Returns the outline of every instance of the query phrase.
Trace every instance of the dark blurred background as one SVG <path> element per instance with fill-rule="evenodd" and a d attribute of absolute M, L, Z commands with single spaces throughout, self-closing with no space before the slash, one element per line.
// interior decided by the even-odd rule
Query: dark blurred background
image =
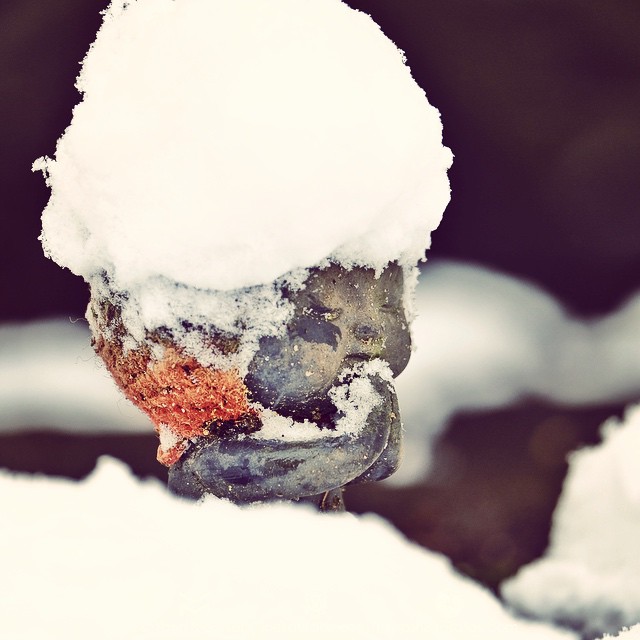
<path fill-rule="evenodd" d="M 352 0 L 349 4 L 370 14 L 405 53 L 416 79 L 443 115 L 445 142 L 456 153 L 451 178 L 454 196 L 441 226 L 434 235 L 431 256 L 476 261 L 532 280 L 556 295 L 578 314 L 598 314 L 611 310 L 640 285 L 640 246 L 638 242 L 640 185 L 640 4 L 635 0 L 517 0 Z M 56 140 L 70 121 L 71 109 L 80 98 L 73 85 L 80 63 L 98 28 L 106 0 L 3 0 L 0 10 L 1 160 L 2 189 L 0 319 L 15 320 L 54 315 L 83 316 L 87 290 L 81 281 L 43 258 L 38 241 L 40 214 L 49 196 L 40 174 L 31 174 L 30 165 L 39 155 L 54 155 Z"/>
<path fill-rule="evenodd" d="M 453 197 L 440 228 L 434 233 L 431 257 L 470 261 L 527 279 L 551 292 L 577 316 L 590 317 L 610 312 L 640 287 L 640 2 L 634 0 L 353 0 L 347 3 L 370 14 L 405 53 L 413 73 L 443 117 L 445 142 L 456 154 L 451 176 Z M 459 459 L 485 449 L 481 463 L 467 463 L 465 480 L 439 477 L 432 485 L 403 490 L 374 487 L 353 492 L 352 504 L 356 510 L 377 509 L 422 543 L 448 552 L 462 568 L 493 585 L 544 548 L 549 520 L 565 469 L 564 454 L 574 446 L 597 439 L 597 425 L 620 405 L 576 410 L 526 403 L 505 412 L 461 417 L 452 424 L 441 448 L 457 446 Z M 0 232 L 0 323 L 54 316 L 83 317 L 88 295 L 83 281 L 44 258 L 38 241 L 40 214 L 49 196 L 41 175 L 31 173 L 30 165 L 39 155 L 54 155 L 56 140 L 70 121 L 72 107 L 80 98 L 73 85 L 81 61 L 99 26 L 107 0 L 2 0 L 0 7 L 0 174 L 2 178 Z M 141 473 L 163 474 L 153 461 L 153 439 L 97 439 L 51 435 L 45 446 L 41 437 L 12 434 L 0 442 L 0 466 L 80 477 L 90 470 L 98 453 L 110 452 L 126 459 Z M 517 515 L 499 516 L 485 505 L 508 483 Z M 548 451 L 541 458 L 531 446 L 542 423 L 566 426 L 545 431 Z M 516 475 L 516 467 L 529 470 L 520 492 L 499 473 Z M 459 493 L 442 494 L 443 486 L 454 488 L 461 485 Z M 497 530 L 488 543 L 486 525 Z"/>

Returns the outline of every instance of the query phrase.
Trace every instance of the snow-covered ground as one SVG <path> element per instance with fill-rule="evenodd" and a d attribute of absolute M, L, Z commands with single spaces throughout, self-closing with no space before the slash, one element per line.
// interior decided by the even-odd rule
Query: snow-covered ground
<path fill-rule="evenodd" d="M 4 578 L 0 583 L 0 637 L 15 640 L 43 638 L 55 640 L 123 638 L 149 639 L 260 638 L 422 639 L 426 637 L 499 640 L 568 640 L 576 636 L 542 624 L 515 619 L 489 592 L 453 572 L 446 559 L 407 542 L 385 522 L 373 516 L 323 515 L 301 506 L 286 505 L 240 508 L 215 497 L 196 505 L 172 497 L 158 482 L 138 482 L 121 463 L 103 457 L 93 475 L 79 485 L 69 481 L 0 474 L 0 511 L 4 515 L 0 535 L 0 558 Z"/>
<path fill-rule="evenodd" d="M 634 626 L 630 628 L 625 629 L 615 636 L 610 634 L 605 634 L 604 639 L 612 638 L 616 638 L 620 640 L 640 640 L 640 624 Z"/>

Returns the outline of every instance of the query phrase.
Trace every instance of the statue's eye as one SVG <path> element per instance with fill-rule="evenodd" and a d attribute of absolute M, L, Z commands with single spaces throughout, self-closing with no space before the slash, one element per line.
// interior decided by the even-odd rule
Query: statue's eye
<path fill-rule="evenodd" d="M 401 310 L 402 305 L 401 300 L 390 299 L 388 298 L 381 304 L 380 309 L 384 312 L 397 312 Z"/>
<path fill-rule="evenodd" d="M 309 312 L 315 316 L 320 316 L 325 320 L 330 322 L 339 318 L 342 312 L 340 309 L 330 308 L 320 303 L 320 301 L 313 297 L 310 297 L 310 304 L 307 308 Z"/>
<path fill-rule="evenodd" d="M 321 305 L 314 305 L 310 308 L 312 313 L 317 316 L 321 316 L 324 320 L 329 321 L 334 321 L 338 319 L 341 314 L 341 310 L 329 308 Z"/>

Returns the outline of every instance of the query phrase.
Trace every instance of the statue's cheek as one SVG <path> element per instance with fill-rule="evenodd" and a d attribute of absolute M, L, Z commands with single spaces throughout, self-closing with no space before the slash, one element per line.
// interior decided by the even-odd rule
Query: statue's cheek
<path fill-rule="evenodd" d="M 339 348 L 339 344 L 342 338 L 342 331 L 337 325 L 323 318 L 312 315 L 298 317 L 289 329 L 289 334 L 293 340 L 298 339 L 306 343 L 319 344 L 323 344 L 328 346 L 335 351 Z"/>
<path fill-rule="evenodd" d="M 304 413 L 305 404 L 310 400 L 326 393 L 330 387 L 339 371 L 341 358 L 337 350 L 325 342 L 306 342 L 298 338 L 284 341 L 266 337 L 261 343 L 260 349 L 251 363 L 245 381 L 253 400 L 269 408 L 291 414 Z"/>
<path fill-rule="evenodd" d="M 402 319 L 398 319 L 391 323 L 386 334 L 385 345 L 385 357 L 393 373 L 394 377 L 399 375 L 406 367 L 410 359 L 411 353 L 411 337 L 406 322 L 403 317 Z"/>

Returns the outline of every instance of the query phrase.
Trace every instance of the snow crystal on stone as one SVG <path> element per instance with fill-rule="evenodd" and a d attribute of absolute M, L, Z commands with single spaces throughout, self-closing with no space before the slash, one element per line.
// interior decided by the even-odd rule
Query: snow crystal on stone
<path fill-rule="evenodd" d="M 316 440 L 333 435 L 333 431 L 329 433 L 325 430 L 321 430 L 316 423 L 305 419 L 304 421 L 296 421 L 289 417 L 283 416 L 269 409 L 260 408 L 261 429 L 251 434 L 250 437 L 259 440 L 285 440 L 291 442 L 299 442 L 311 440 Z"/>
<path fill-rule="evenodd" d="M 159 443 L 162 450 L 168 451 L 170 450 L 181 442 L 181 438 L 174 433 L 166 424 L 160 423 L 157 428 L 159 439 Z"/>
<path fill-rule="evenodd" d="M 192 356 L 202 365 L 223 370 L 235 368 L 244 376 L 250 361 L 257 349 L 260 337 L 281 335 L 293 313 L 293 305 L 282 297 L 282 287 L 287 280 L 279 279 L 273 283 L 245 288 L 241 291 L 221 291 L 203 290 L 176 284 L 162 277 L 151 278 L 130 288 L 126 293 L 119 292 L 114 296 L 110 283 L 105 283 L 99 275 L 91 279 L 92 296 L 96 299 L 116 300 L 119 306 L 123 324 L 128 332 L 127 341 L 135 348 L 147 343 L 146 336 L 158 329 L 169 329 L 177 346 L 187 354 Z M 239 342 L 238 351 L 228 358 L 212 348 L 208 340 L 209 334 L 219 334 L 236 337 Z M 96 326 L 89 312 L 87 316 L 94 336 L 99 335 L 103 329 Z M 201 331 L 183 329 L 186 324 L 192 327 L 202 327 Z"/>
<path fill-rule="evenodd" d="M 116 289 L 126 292 L 156 277 L 198 289 L 232 290 L 270 282 L 293 270 L 312 266 L 329 257 L 347 266 L 368 265 L 380 269 L 392 259 L 411 266 L 421 259 L 450 196 L 446 173 L 452 154 L 443 146 L 440 118 L 412 77 L 402 54 L 369 17 L 336 0 L 138 0 L 114 1 L 105 13 L 104 23 L 84 61 L 77 85 L 84 97 L 56 148 L 55 159 L 41 158 L 34 166 L 43 171 L 53 193 L 43 215 L 43 247 L 50 257 L 88 280 L 105 269 Z"/>
<path fill-rule="evenodd" d="M 371 361 L 358 363 L 351 368 L 342 372 L 340 379 L 344 382 L 329 391 L 329 396 L 341 415 L 336 422 L 336 430 L 340 433 L 355 435 L 363 428 L 372 410 L 381 403 L 382 399 L 374 387 L 369 377 L 376 375 L 391 384 L 393 377 L 388 363 L 380 359 L 375 359 Z"/>
<path fill-rule="evenodd" d="M 375 375 L 390 383 L 393 381 L 392 373 L 386 361 L 375 359 L 369 362 L 363 362 L 343 371 L 340 378 L 342 383 L 330 389 L 328 395 L 341 416 L 335 422 L 335 430 L 320 429 L 316 423 L 306 420 L 299 422 L 258 405 L 262 425 L 260 429 L 249 436 L 259 440 L 285 440 L 293 442 L 337 437 L 345 435 L 357 435 L 364 427 L 373 408 L 379 405 L 382 399 L 368 377 Z"/>
<path fill-rule="evenodd" d="M 640 405 L 628 410 L 623 425 L 611 420 L 603 428 L 604 442 L 598 446 L 584 449 L 571 456 L 569 473 L 554 517 L 550 547 L 544 557 L 521 570 L 516 577 L 504 584 L 502 592 L 509 602 L 520 610 L 537 617 L 568 622 L 591 636 L 605 632 L 615 633 L 624 626 L 640 622 L 640 496 L 640 466 L 637 461 L 640 450 Z"/>

